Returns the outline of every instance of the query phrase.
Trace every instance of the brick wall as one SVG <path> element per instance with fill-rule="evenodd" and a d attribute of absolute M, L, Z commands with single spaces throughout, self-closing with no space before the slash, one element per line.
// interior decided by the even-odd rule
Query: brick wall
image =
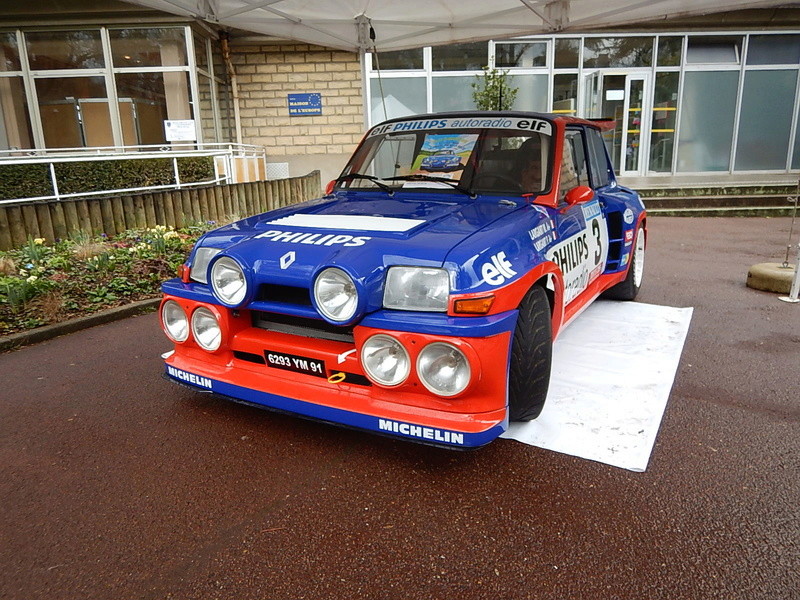
<path fill-rule="evenodd" d="M 232 48 L 232 59 L 239 83 L 240 108 L 243 142 L 266 146 L 269 162 L 289 162 L 292 176 L 303 174 L 296 171 L 320 167 L 326 177 L 326 163 L 330 164 L 328 172 L 339 171 L 364 134 L 364 105 L 359 61 L 357 54 L 321 47 L 301 44 L 281 45 L 241 45 L 233 43 Z M 292 93 L 316 93 L 322 94 L 323 115 L 319 116 L 290 117 L 288 113 L 287 94 Z"/>

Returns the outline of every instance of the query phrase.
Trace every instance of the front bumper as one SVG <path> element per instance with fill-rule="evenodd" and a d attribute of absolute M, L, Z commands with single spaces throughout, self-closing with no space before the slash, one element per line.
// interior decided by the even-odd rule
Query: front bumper
<path fill-rule="evenodd" d="M 507 376 L 511 337 L 516 321 L 516 311 L 490 317 L 451 317 L 427 314 L 416 320 L 413 313 L 399 314 L 388 311 L 371 315 L 354 328 L 354 342 L 320 339 L 257 328 L 247 310 L 235 312 L 219 306 L 167 294 L 164 299 L 177 301 L 188 315 L 202 305 L 217 314 L 223 333 L 223 344 L 216 352 L 205 352 L 191 338 L 183 343 L 176 343 L 174 352 L 165 358 L 166 376 L 177 382 L 237 400 L 336 424 L 435 445 L 459 448 L 483 446 L 507 429 Z M 445 341 L 457 346 L 469 357 L 473 378 L 466 390 L 453 398 L 439 397 L 427 391 L 416 375 L 415 368 L 404 383 L 393 388 L 382 387 L 367 380 L 358 356 L 364 341 L 376 333 L 391 335 L 400 341 L 408 351 L 413 365 L 421 349 L 433 341 Z M 269 351 L 323 362 L 323 377 L 271 367 L 263 358 Z"/>

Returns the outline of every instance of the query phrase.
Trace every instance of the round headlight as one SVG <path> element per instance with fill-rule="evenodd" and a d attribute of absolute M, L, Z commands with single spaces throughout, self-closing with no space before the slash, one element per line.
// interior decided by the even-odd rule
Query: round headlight
<path fill-rule="evenodd" d="M 223 257 L 214 262 L 211 271 L 211 280 L 213 291 L 216 296 L 223 304 L 235 306 L 242 303 L 247 293 L 247 283 L 241 266 L 234 260 L 228 257 Z"/>
<path fill-rule="evenodd" d="M 172 300 L 168 300 L 162 307 L 162 321 L 164 330 L 167 336 L 174 341 L 180 343 L 184 342 L 188 339 L 189 331 L 189 325 L 187 316 L 182 307 L 176 302 Z"/>
<path fill-rule="evenodd" d="M 358 303 L 358 296 L 355 284 L 349 275 L 340 269 L 336 268 L 327 268 L 320 273 L 315 280 L 313 292 L 317 307 L 324 316 L 332 321 L 343 322 L 347 321 L 353 317 L 357 309 Z"/>
<path fill-rule="evenodd" d="M 194 338 L 198 345 L 205 350 L 212 352 L 218 349 L 221 343 L 222 336 L 220 327 L 216 317 L 209 309 L 202 307 L 193 312 L 191 322 L 191 327 Z"/>
<path fill-rule="evenodd" d="M 425 347 L 419 355 L 417 361 L 417 371 L 421 381 L 429 391 L 442 396 L 452 396 L 460 393 L 468 386 L 471 376 L 471 370 L 469 362 L 464 353 L 453 345 L 441 342 L 434 342 Z"/>
<path fill-rule="evenodd" d="M 405 381 L 410 372 L 410 358 L 402 344 L 388 335 L 379 334 L 373 336 L 366 341 L 361 352 L 361 362 L 367 374 L 377 383 L 388 386 L 395 386 Z"/>

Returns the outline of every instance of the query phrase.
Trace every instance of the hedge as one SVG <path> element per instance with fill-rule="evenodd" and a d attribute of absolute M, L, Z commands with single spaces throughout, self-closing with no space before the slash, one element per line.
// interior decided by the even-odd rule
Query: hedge
<path fill-rule="evenodd" d="M 172 158 L 159 158 L 55 163 L 55 172 L 60 194 L 65 194 L 174 184 L 174 174 Z M 0 200 L 53 195 L 48 164 L 0 164 Z M 196 157 L 182 157 L 177 159 L 181 183 L 190 183 L 210 180 L 214 178 L 213 158 L 206 156 Z"/>

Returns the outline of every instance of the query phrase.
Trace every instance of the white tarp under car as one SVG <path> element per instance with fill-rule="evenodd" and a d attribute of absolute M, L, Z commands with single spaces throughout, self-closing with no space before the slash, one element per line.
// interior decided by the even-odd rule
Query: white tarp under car
<path fill-rule="evenodd" d="M 730 0 L 723 3 L 713 0 L 496 0 L 489 2 L 482 0 L 134 0 L 125 0 L 130 3 L 203 20 L 219 26 L 340 49 L 356 51 L 373 49 L 368 32 L 371 24 L 376 36 L 374 43 L 378 50 L 385 51 L 476 40 L 482 40 L 558 31 L 584 31 L 600 27 L 611 27 L 678 16 L 698 15 L 751 8 L 765 8 L 785 5 L 786 2 Z"/>

